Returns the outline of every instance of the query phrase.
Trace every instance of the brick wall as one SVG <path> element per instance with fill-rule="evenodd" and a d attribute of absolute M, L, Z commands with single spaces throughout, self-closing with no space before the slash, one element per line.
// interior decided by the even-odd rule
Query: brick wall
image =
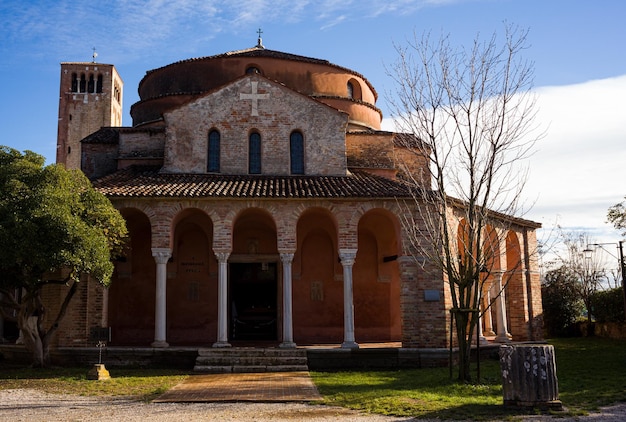
<path fill-rule="evenodd" d="M 311 175 L 346 175 L 345 134 L 347 115 L 337 111 L 257 75 L 250 75 L 198 100 L 165 114 L 167 133 L 166 138 L 164 172 L 206 173 L 208 134 L 211 129 L 219 130 L 221 137 L 221 147 L 220 172 L 226 174 L 248 174 L 248 141 L 250 133 L 257 131 L 261 136 L 262 174 L 290 175 L 289 141 L 291 132 L 298 129 L 304 135 L 305 155 L 305 173 Z M 258 100 L 258 116 L 252 114 L 252 100 L 240 99 L 240 93 L 251 94 L 251 82 L 257 82 L 257 93 L 266 94 L 270 97 Z"/>

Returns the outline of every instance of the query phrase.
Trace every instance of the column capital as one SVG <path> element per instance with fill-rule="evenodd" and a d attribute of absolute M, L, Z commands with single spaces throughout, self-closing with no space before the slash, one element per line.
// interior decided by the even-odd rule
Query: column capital
<path fill-rule="evenodd" d="M 282 253 L 282 252 L 278 255 L 280 255 L 281 262 L 285 263 L 283 264 L 288 264 L 292 263 L 295 253 Z"/>
<path fill-rule="evenodd" d="M 342 265 L 353 265 L 356 257 L 357 251 L 357 249 L 340 249 L 339 252 L 339 256 L 341 260 Z"/>
<path fill-rule="evenodd" d="M 152 253 L 153 258 L 154 257 L 157 264 L 166 264 L 167 262 L 171 257 L 171 250 L 168 248 L 153 248 L 151 249 Z"/>
<path fill-rule="evenodd" d="M 226 262 L 228 259 L 230 255 L 230 251 L 214 251 L 214 253 L 219 262 Z"/>

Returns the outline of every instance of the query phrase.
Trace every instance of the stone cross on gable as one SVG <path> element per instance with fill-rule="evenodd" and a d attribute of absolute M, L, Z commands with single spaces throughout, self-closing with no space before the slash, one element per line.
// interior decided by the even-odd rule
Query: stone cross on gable
<path fill-rule="evenodd" d="M 252 116 L 258 116 L 258 100 L 267 99 L 271 98 L 269 93 L 262 94 L 258 93 L 258 81 L 251 81 L 251 94 L 244 93 L 240 93 L 240 100 L 252 100 L 252 104 L 251 113 Z"/>

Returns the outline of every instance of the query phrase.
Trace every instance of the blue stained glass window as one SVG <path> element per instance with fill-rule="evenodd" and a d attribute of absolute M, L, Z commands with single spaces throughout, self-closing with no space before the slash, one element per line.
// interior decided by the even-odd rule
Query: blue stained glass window
<path fill-rule="evenodd" d="M 290 152 L 291 170 L 291 174 L 304 174 L 304 152 L 303 137 L 302 133 L 298 131 L 293 131 L 290 136 Z"/>
<path fill-rule="evenodd" d="M 208 172 L 220 172 L 220 133 L 216 130 L 212 130 L 209 134 L 208 154 L 207 167 Z"/>
<path fill-rule="evenodd" d="M 261 137 L 259 133 L 254 132 L 250 134 L 249 141 L 249 174 L 261 174 Z"/>

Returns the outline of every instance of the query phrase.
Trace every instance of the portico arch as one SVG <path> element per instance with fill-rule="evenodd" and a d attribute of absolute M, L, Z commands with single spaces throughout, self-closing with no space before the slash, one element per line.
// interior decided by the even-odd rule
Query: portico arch
<path fill-rule="evenodd" d="M 154 338 L 155 288 L 156 271 L 151 249 L 151 224 L 147 215 L 141 210 L 134 208 L 123 208 L 119 211 L 125 219 L 129 235 L 129 241 L 125 250 L 125 256 L 116 262 L 112 283 L 108 290 L 108 324 L 111 328 L 111 345 L 149 345 Z"/>
<path fill-rule="evenodd" d="M 368 211 L 360 218 L 358 225 L 358 248 L 353 270 L 354 309 L 355 317 L 355 332 L 357 341 L 384 342 L 401 340 L 400 280 L 399 267 L 397 259 L 400 253 L 399 237 L 397 231 L 399 223 L 395 217 L 385 209 L 376 208 Z"/>
<path fill-rule="evenodd" d="M 506 308 L 509 321 L 509 328 L 514 340 L 521 341 L 530 339 L 529 326 L 529 319 L 527 301 L 527 291 L 524 276 L 524 267 L 522 258 L 521 245 L 519 238 L 515 232 L 511 230 L 507 232 L 506 241 L 506 271 L 504 277 L 504 281 L 506 284 L 505 294 L 506 298 Z"/>
<path fill-rule="evenodd" d="M 236 341 L 275 341 L 279 339 L 281 300 L 282 296 L 281 287 L 281 262 L 277 247 L 277 232 L 276 225 L 270 213 L 260 208 L 247 208 L 239 213 L 234 219 L 232 249 L 229 259 L 228 301 L 229 329 L 229 339 Z"/>
<path fill-rule="evenodd" d="M 298 343 L 338 343 L 342 341 L 343 335 L 343 286 L 341 281 L 342 267 L 338 260 L 337 222 L 329 210 L 316 207 L 305 210 L 297 221 L 297 247 L 293 264 L 294 340 Z"/>
<path fill-rule="evenodd" d="M 167 338 L 169 343 L 176 345 L 209 343 L 215 339 L 217 334 L 217 261 L 213 252 L 212 242 L 213 236 L 213 222 L 205 212 L 196 208 L 186 208 L 177 214 L 173 220 L 172 256 L 168 265 L 167 284 Z"/>

